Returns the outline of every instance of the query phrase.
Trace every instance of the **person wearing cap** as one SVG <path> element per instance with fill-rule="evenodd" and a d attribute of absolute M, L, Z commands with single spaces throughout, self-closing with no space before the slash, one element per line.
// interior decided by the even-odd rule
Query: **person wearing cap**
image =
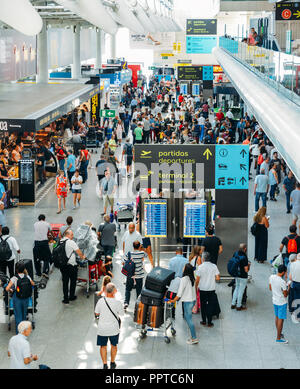
<path fill-rule="evenodd" d="M 216 236 L 214 234 L 214 226 L 211 224 L 206 227 L 206 236 L 203 240 L 201 244 L 201 254 L 205 251 L 209 253 L 211 257 L 209 261 L 217 265 L 218 257 L 223 251 L 223 248 L 221 240 Z"/>

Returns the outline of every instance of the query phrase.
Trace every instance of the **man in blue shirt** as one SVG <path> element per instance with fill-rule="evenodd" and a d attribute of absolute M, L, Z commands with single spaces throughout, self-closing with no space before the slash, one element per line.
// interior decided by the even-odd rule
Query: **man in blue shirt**
<path fill-rule="evenodd" d="M 267 174 L 266 176 L 264 169 L 261 169 L 260 174 L 256 176 L 255 181 L 254 189 L 255 201 L 255 211 L 257 212 L 259 208 L 259 200 L 261 196 L 262 198 L 263 207 L 267 207 L 266 206 L 267 193 L 269 189 L 269 178 Z"/>
<path fill-rule="evenodd" d="M 286 199 L 287 214 L 291 212 L 291 207 L 290 200 L 291 192 L 295 189 L 296 183 L 295 177 L 294 177 L 292 172 L 290 171 L 288 174 L 288 176 L 286 176 L 283 182 L 283 187 L 285 191 Z"/>
<path fill-rule="evenodd" d="M 72 151 L 73 150 L 68 150 L 67 155 L 68 153 L 67 162 L 67 172 L 70 185 L 70 190 L 72 186 L 72 185 L 71 181 L 72 177 L 75 172 L 76 168 L 75 166 L 76 160 L 75 156 Z"/>
<path fill-rule="evenodd" d="M 176 252 L 176 256 L 171 259 L 169 263 L 169 270 L 171 270 L 175 272 L 175 278 L 178 277 L 182 277 L 184 266 L 189 262 L 187 258 L 183 256 L 183 250 L 181 247 L 177 247 Z"/>
<path fill-rule="evenodd" d="M 138 101 L 134 98 L 133 98 L 130 105 L 131 105 L 131 117 L 133 114 L 134 110 L 137 106 L 138 105 Z"/>

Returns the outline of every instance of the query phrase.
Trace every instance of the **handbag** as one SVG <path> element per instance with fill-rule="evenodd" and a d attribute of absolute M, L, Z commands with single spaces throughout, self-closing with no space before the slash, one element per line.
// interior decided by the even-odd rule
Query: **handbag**
<path fill-rule="evenodd" d="M 200 300 L 200 291 L 198 288 L 196 295 L 196 302 L 193 308 L 192 309 L 192 313 L 195 314 L 199 313 L 201 305 Z"/>
<path fill-rule="evenodd" d="M 255 222 L 251 227 L 250 230 L 253 236 L 256 236 L 257 232 L 258 223 Z"/>
<path fill-rule="evenodd" d="M 104 296 L 104 300 L 107 306 L 118 322 L 119 328 L 121 327 L 121 319 L 117 317 L 110 307 L 108 303 L 107 302 L 106 298 Z"/>

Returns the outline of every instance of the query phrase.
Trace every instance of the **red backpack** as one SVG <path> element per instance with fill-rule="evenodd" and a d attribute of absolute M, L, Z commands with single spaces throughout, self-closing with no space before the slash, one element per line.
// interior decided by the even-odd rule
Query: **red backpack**
<path fill-rule="evenodd" d="M 287 236 L 288 241 L 287 248 L 287 252 L 288 254 L 295 253 L 296 255 L 297 251 L 297 245 L 296 238 L 299 236 L 297 235 L 296 234 L 294 238 L 288 238 Z"/>

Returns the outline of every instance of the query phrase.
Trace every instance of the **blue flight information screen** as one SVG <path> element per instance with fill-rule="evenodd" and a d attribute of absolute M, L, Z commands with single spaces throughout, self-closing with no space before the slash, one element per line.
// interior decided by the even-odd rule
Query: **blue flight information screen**
<path fill-rule="evenodd" d="M 144 202 L 144 210 L 145 232 L 145 237 L 167 237 L 167 200 L 163 199 L 146 199 Z"/>
<path fill-rule="evenodd" d="M 206 216 L 206 201 L 194 200 L 184 200 L 184 237 L 195 238 L 205 238 Z"/>

